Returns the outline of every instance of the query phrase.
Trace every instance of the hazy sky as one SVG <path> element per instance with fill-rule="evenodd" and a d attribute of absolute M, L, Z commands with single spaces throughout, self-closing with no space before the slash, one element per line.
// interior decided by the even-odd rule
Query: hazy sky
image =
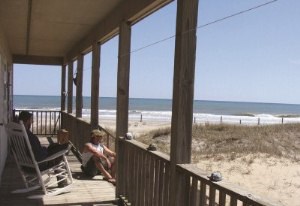
<path fill-rule="evenodd" d="M 235 101 L 268 102 L 289 103 L 300 104 L 300 28 L 299 24 L 300 16 L 300 0 L 279 0 L 273 3 L 204 27 L 201 26 L 268 2 L 268 0 L 199 0 L 197 41 L 195 88 L 195 99 L 206 100 Z M 130 97 L 147 98 L 172 98 L 175 38 L 174 38 L 176 22 L 176 2 L 173 2 L 132 27 L 132 34 L 130 84 Z M 60 95 L 60 67 L 24 65 L 15 65 L 14 80 L 14 94 Z M 101 46 L 100 91 L 100 96 L 107 97 L 116 97 L 117 74 L 118 36 Z M 87 54 L 84 59 L 84 77 L 83 96 L 90 96 L 91 68 L 91 55 Z M 76 62 L 73 69 L 76 73 Z M 77 88 L 74 87 L 74 95 Z"/>

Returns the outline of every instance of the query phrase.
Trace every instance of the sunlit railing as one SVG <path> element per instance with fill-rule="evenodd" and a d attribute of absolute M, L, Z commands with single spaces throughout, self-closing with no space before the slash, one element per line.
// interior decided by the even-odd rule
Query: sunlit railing
<path fill-rule="evenodd" d="M 124 149 L 124 164 L 121 173 L 124 174 L 124 182 L 120 199 L 130 203 L 141 206 L 148 205 L 167 206 L 171 206 L 170 193 L 176 191 L 174 196 L 176 205 L 201 206 L 260 206 L 274 206 L 274 205 L 257 197 L 246 190 L 233 184 L 224 181 L 216 182 L 211 181 L 208 177 L 208 174 L 193 164 L 186 164 L 176 165 L 176 179 L 178 180 L 174 190 L 170 187 L 170 165 L 169 156 L 157 151 L 148 151 L 147 146 L 134 140 L 120 140 L 120 144 Z"/>
<path fill-rule="evenodd" d="M 124 176 L 124 187 L 122 190 L 124 192 L 123 196 L 127 198 L 132 205 L 150 205 L 165 206 L 169 205 L 169 201 L 170 179 L 170 162 L 168 156 L 158 151 L 151 152 L 147 150 L 146 145 L 134 140 L 126 141 L 124 140 L 119 143 L 122 144 L 124 153 L 122 156 L 124 157 L 124 166 L 121 172 Z"/>

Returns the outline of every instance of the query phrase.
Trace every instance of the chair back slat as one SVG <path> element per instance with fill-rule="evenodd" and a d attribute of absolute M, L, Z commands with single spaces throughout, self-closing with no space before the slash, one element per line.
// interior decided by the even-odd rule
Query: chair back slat
<path fill-rule="evenodd" d="M 20 124 L 12 122 L 7 125 L 7 130 L 9 138 L 9 142 L 11 149 L 12 152 L 18 162 L 20 166 L 25 166 L 34 168 L 36 163 L 36 162 L 27 134 L 26 130 L 22 122 Z"/>

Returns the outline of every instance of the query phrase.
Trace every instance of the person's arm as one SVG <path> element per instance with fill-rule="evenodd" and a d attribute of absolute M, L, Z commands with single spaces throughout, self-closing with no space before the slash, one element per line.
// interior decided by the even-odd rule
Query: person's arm
<path fill-rule="evenodd" d="M 104 149 L 104 154 L 105 154 L 112 157 L 116 157 L 116 153 L 108 148 L 104 145 L 102 145 Z"/>
<path fill-rule="evenodd" d="M 39 161 L 45 159 L 47 156 L 47 148 L 41 146 L 41 144 L 37 136 L 32 133 L 32 132 L 27 130 L 27 134 L 29 139 L 32 150 L 34 154 L 36 160 Z"/>
<path fill-rule="evenodd" d="M 104 154 L 99 151 L 89 143 L 88 142 L 85 146 L 83 151 L 86 152 L 90 152 L 94 155 L 92 156 L 98 157 L 98 158 L 103 160 L 107 162 L 109 169 L 111 166 L 111 162 L 109 160 Z"/>

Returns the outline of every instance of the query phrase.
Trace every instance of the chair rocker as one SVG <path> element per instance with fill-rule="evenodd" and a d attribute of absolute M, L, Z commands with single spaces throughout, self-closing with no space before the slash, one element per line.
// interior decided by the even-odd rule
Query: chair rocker
<path fill-rule="evenodd" d="M 44 195 L 52 196 L 60 194 L 66 192 L 68 192 L 73 182 L 72 176 L 67 159 L 65 155 L 68 151 L 67 149 L 54 154 L 41 161 L 36 161 L 30 144 L 26 130 L 22 122 L 20 124 L 11 122 L 6 125 L 6 130 L 8 135 L 9 141 L 10 150 L 14 158 L 23 181 L 25 185 L 25 188 L 12 191 L 12 193 L 24 193 L 32 191 L 37 189 L 42 188 Z M 45 170 L 40 170 L 39 165 L 57 158 L 62 156 L 62 161 L 51 167 Z M 61 188 L 57 187 L 58 183 L 65 180 L 69 181 L 67 185 Z M 33 198 L 40 197 L 40 195 L 28 197 Z M 59 180 L 57 180 L 57 176 L 59 176 Z"/>

